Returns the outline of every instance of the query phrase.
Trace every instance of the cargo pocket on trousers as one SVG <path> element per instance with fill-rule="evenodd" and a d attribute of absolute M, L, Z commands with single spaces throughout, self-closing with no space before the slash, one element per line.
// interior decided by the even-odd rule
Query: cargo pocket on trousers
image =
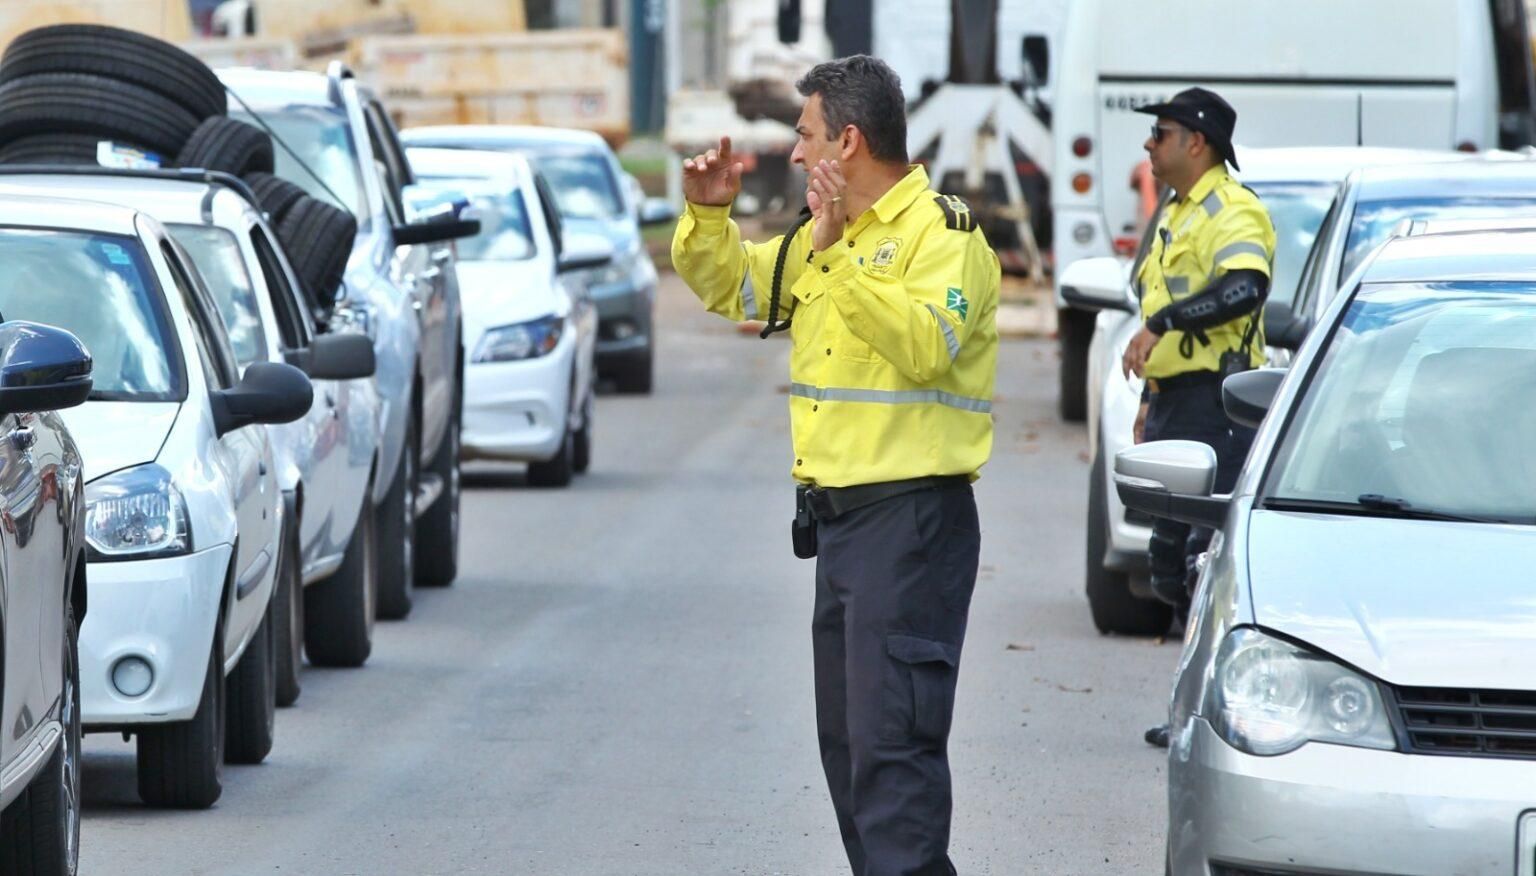
<path fill-rule="evenodd" d="M 926 744 L 940 744 L 947 738 L 952 718 L 959 654 L 958 646 L 910 634 L 887 634 L 888 663 L 884 713 L 881 729 L 882 738 L 892 741 L 908 741 Z"/>

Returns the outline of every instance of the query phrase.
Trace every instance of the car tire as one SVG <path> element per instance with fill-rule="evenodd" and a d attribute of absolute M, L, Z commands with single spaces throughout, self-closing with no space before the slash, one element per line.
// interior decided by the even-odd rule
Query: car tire
<path fill-rule="evenodd" d="M 293 705 L 300 697 L 304 638 L 304 600 L 302 576 L 302 564 L 297 533 L 299 523 L 290 506 L 289 525 L 285 526 L 273 599 L 273 610 L 276 669 L 275 693 L 277 706 L 286 708 Z"/>
<path fill-rule="evenodd" d="M 225 686 L 222 671 L 222 639 L 216 632 L 211 648 L 205 679 L 196 713 L 188 720 L 148 726 L 137 731 L 137 775 L 139 795 L 146 805 L 173 808 L 204 809 L 213 805 L 221 796 L 225 733 Z"/>
<path fill-rule="evenodd" d="M 9 165 L 98 165 L 97 145 L 103 138 L 86 134 L 37 134 L 12 140 L 0 147 L 0 164 Z"/>
<path fill-rule="evenodd" d="M 567 426 L 567 430 L 556 454 L 551 460 L 529 463 L 527 473 L 527 481 L 530 486 L 545 488 L 567 487 L 573 479 L 575 465 L 575 432 Z"/>
<path fill-rule="evenodd" d="M 201 121 L 171 99 L 137 85 L 93 75 L 66 73 L 46 73 L 17 78 L 0 86 L 0 143 L 38 134 L 88 134 L 141 146 L 168 160 L 179 153 Z"/>
<path fill-rule="evenodd" d="M 224 750 L 227 764 L 260 764 L 270 752 L 274 740 L 276 697 L 276 670 L 274 604 L 269 601 L 267 610 L 235 668 L 226 679 L 226 736 Z"/>
<path fill-rule="evenodd" d="M 625 358 L 614 375 L 615 385 L 619 392 L 625 394 L 649 394 L 653 391 L 654 371 L 654 349 L 649 346 L 642 351 Z"/>
<path fill-rule="evenodd" d="M 584 405 L 583 420 L 582 426 L 578 429 L 573 437 L 572 465 L 573 471 L 577 474 L 585 474 L 589 469 L 591 464 L 592 446 L 592 434 L 595 403 L 590 392 Z"/>
<path fill-rule="evenodd" d="M 309 195 L 301 187 L 271 173 L 259 172 L 252 172 L 244 175 L 244 180 L 253 192 L 262 211 L 266 213 L 270 222 L 275 226 L 280 222 L 295 203 Z"/>
<path fill-rule="evenodd" d="M 461 404 L 456 401 L 447 429 L 438 449 L 432 468 L 432 474 L 441 479 L 443 490 L 435 502 L 417 521 L 415 553 L 415 585 L 427 587 L 445 587 L 451 585 L 457 576 L 460 533 L 460 509 L 462 489 L 459 460 L 461 435 Z"/>
<path fill-rule="evenodd" d="M 1058 310 L 1058 332 L 1060 360 L 1058 364 L 1059 391 L 1058 406 L 1061 418 L 1068 422 L 1083 422 L 1087 414 L 1088 354 L 1096 319 L 1094 314 L 1070 308 Z"/>
<path fill-rule="evenodd" d="M 376 612 L 377 579 L 375 513 L 367 497 L 373 492 L 370 480 L 354 531 L 346 549 L 341 567 L 328 578 L 303 589 L 304 609 L 304 646 L 311 663 L 317 666 L 354 668 L 362 666 L 371 655 L 371 641 Z"/>
<path fill-rule="evenodd" d="M 1131 592 L 1129 575 L 1105 569 L 1104 562 L 1107 546 L 1108 519 L 1102 439 L 1090 470 L 1086 544 L 1086 593 L 1095 627 L 1102 633 L 1135 636 L 1152 636 L 1164 634 L 1169 630 L 1173 615 L 1173 607 L 1159 600 L 1140 597 Z"/>
<path fill-rule="evenodd" d="M 63 734 L 56 749 L 42 770 L 0 817 L 0 872 L 13 876 L 72 876 L 78 872 L 81 802 L 81 767 L 82 735 L 79 690 L 78 635 L 72 608 L 66 608 L 65 649 L 65 684 L 61 699 Z"/>
<path fill-rule="evenodd" d="M 177 155 L 175 161 L 176 166 L 228 173 L 240 177 L 256 172 L 271 173 L 274 169 L 274 155 L 272 138 L 266 131 L 246 123 L 221 116 L 214 116 L 206 119 L 195 129 Z"/>
<path fill-rule="evenodd" d="M 418 483 L 419 445 L 419 427 L 415 416 L 408 416 L 406 440 L 402 449 L 402 455 L 390 488 L 378 510 L 378 618 L 389 620 L 405 619 L 409 614 L 413 603 L 412 593 L 415 574 L 416 529 L 415 510 L 415 496 Z"/>
<path fill-rule="evenodd" d="M 299 280 L 317 308 L 329 308 L 340 286 L 357 231 L 357 223 L 352 213 L 307 195 L 293 203 L 278 222 L 276 231 Z"/>
<path fill-rule="evenodd" d="M 14 38 L 0 60 L 0 83 L 38 74 L 61 73 L 83 73 L 132 84 L 174 101 L 197 120 L 226 113 L 227 99 L 222 83 L 205 62 L 169 43 L 137 32 L 109 26 L 86 24 L 65 24 L 35 28 Z"/>

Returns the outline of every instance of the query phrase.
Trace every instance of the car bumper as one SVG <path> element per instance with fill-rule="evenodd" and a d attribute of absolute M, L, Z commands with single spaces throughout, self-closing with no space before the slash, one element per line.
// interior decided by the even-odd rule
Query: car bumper
<path fill-rule="evenodd" d="M 190 719 L 199 704 L 231 555 L 231 545 L 222 545 L 186 556 L 89 564 L 87 570 L 89 611 L 79 632 L 82 723 L 95 728 Z M 149 663 L 154 679 L 144 695 L 127 697 L 113 686 L 111 673 L 118 660 L 134 655 Z"/>
<path fill-rule="evenodd" d="M 1192 717 L 1170 752 L 1169 793 L 1169 836 L 1175 876 L 1220 874 L 1222 864 L 1237 872 L 1359 874 L 1406 876 L 1473 876 L 1477 874 L 1532 876 L 1536 863 L 1525 861 L 1517 871 L 1517 836 L 1523 849 L 1532 849 L 1534 836 L 1520 836 L 1522 814 L 1536 808 L 1536 762 L 1441 756 L 1433 757 L 1312 743 L 1286 755 L 1263 757 L 1248 756 L 1225 743 L 1205 720 Z"/>
<path fill-rule="evenodd" d="M 598 337 L 594 348 L 601 365 L 647 350 L 651 345 L 652 311 L 655 289 L 654 284 L 647 285 L 624 282 L 593 287 L 590 291 L 599 317 Z"/>
<path fill-rule="evenodd" d="M 573 358 L 577 349 L 574 336 L 567 334 L 553 352 L 537 359 L 510 362 L 474 363 L 465 368 L 461 458 L 512 461 L 545 461 L 556 456 L 569 426 Z"/>

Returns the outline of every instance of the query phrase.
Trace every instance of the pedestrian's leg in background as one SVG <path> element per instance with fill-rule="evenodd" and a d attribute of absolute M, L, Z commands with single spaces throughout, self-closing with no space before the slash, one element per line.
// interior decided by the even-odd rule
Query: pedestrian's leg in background
<path fill-rule="evenodd" d="M 842 838 L 855 876 L 864 876 L 864 854 L 853 818 L 852 772 L 847 715 L 846 659 L 844 637 L 845 612 L 843 602 L 834 588 L 829 569 L 844 546 L 829 544 L 823 534 L 816 565 L 816 587 L 812 631 L 818 740 L 823 767 Z M 857 558 L 844 561 L 844 565 L 857 562 Z"/>

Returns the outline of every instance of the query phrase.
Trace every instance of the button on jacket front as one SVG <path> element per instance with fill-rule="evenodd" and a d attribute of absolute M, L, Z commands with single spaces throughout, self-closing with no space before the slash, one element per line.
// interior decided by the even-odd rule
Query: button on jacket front
<path fill-rule="evenodd" d="M 829 488 L 937 475 L 975 475 L 990 454 L 997 343 L 995 321 L 1000 279 L 999 263 L 963 200 L 931 191 L 925 170 L 915 165 L 903 179 L 846 228 L 842 241 L 816 254 L 811 247 L 814 221 L 803 226 L 789 243 L 777 320 L 791 320 L 791 413 L 795 479 Z M 734 320 L 767 319 L 774 268 L 782 235 L 760 245 L 744 241 L 727 208 L 688 204 L 673 239 L 674 267 L 710 311 Z"/>

